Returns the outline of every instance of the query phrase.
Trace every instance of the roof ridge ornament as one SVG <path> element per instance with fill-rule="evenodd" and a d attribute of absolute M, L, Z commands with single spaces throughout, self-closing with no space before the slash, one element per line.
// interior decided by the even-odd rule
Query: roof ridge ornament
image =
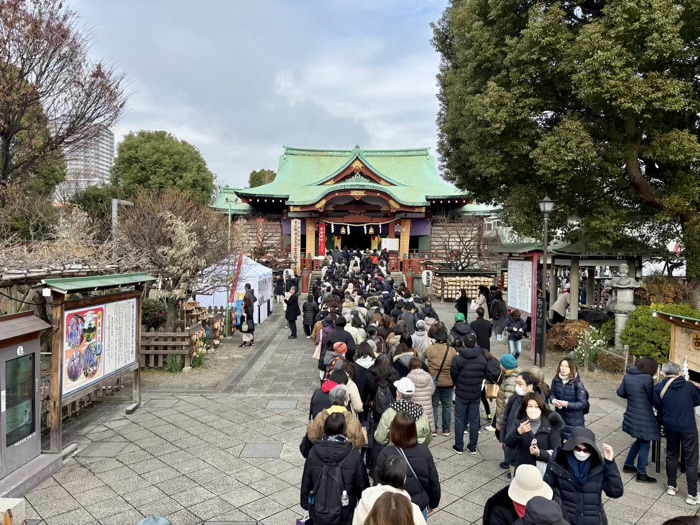
<path fill-rule="evenodd" d="M 365 167 L 359 159 L 355 160 L 351 166 L 353 171 L 356 175 L 359 175 L 364 168 Z"/>

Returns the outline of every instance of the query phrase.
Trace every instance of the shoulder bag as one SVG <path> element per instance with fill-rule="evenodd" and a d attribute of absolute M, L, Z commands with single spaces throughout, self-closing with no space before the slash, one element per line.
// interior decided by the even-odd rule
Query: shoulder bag
<path fill-rule="evenodd" d="M 249 331 L 249 327 L 247 319 L 247 315 L 243 314 L 241 322 L 240 331 L 243 332 L 247 332 Z"/>
<path fill-rule="evenodd" d="M 420 479 L 416 474 L 411 464 L 407 458 L 402 448 L 394 446 L 398 451 L 399 453 L 406 463 L 409 469 L 413 476 L 418 482 L 422 490 L 427 494 L 429 493 L 423 484 Z"/>
<path fill-rule="evenodd" d="M 441 364 L 435 377 L 433 377 L 433 381 L 436 388 L 438 387 L 438 379 L 443 369 L 450 348 L 449 345 L 446 345 L 446 350 Z"/>

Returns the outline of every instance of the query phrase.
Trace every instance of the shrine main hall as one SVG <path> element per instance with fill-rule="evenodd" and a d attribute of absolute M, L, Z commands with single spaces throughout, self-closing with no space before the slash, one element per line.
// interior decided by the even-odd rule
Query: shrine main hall
<path fill-rule="evenodd" d="M 407 257 L 410 252 L 431 252 L 431 239 L 436 238 L 436 217 L 457 217 L 465 215 L 492 216 L 496 208 L 472 203 L 469 196 L 440 177 L 435 160 L 428 148 L 393 150 L 364 150 L 359 147 L 349 150 L 320 150 L 285 147 L 279 161 L 276 177 L 272 182 L 252 188 L 238 189 L 223 187 L 212 208 L 258 223 L 258 235 L 264 234 L 266 244 L 291 254 L 293 259 L 321 255 L 334 248 L 380 249 L 385 246 L 400 257 Z"/>

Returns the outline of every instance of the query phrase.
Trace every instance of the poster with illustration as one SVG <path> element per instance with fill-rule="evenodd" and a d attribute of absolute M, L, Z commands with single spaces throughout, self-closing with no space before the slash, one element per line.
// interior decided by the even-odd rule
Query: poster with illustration
<path fill-rule="evenodd" d="M 67 394 L 84 387 L 100 379 L 104 373 L 104 358 L 103 354 L 104 340 L 104 320 L 105 310 L 104 306 L 96 306 L 82 309 L 66 311 L 64 315 L 64 332 L 63 395 Z"/>

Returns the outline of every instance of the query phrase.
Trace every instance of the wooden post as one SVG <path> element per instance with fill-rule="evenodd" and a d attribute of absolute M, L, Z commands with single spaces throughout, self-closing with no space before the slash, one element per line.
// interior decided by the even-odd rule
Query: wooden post
<path fill-rule="evenodd" d="M 580 266 L 578 257 L 571 257 L 571 287 L 570 291 L 571 295 L 570 300 L 570 320 L 578 320 L 579 306 L 580 275 Z"/>
<path fill-rule="evenodd" d="M 141 292 L 137 299 L 137 314 L 135 355 L 137 365 L 133 372 L 132 385 L 132 404 L 126 408 L 126 414 L 130 414 L 134 413 L 141 403 L 140 380 L 140 371 L 141 365 L 140 352 L 141 340 L 142 308 L 144 288 L 143 284 L 137 284 L 134 290 Z"/>
<path fill-rule="evenodd" d="M 49 452 L 60 454 L 62 451 L 62 388 L 63 362 L 64 304 L 65 296 L 54 292 L 52 294 L 52 308 L 54 332 L 52 338 L 51 383 L 51 410 L 50 443 Z"/>
<path fill-rule="evenodd" d="M 591 306 L 595 304 L 595 267 L 587 267 L 587 282 L 586 305 Z"/>

